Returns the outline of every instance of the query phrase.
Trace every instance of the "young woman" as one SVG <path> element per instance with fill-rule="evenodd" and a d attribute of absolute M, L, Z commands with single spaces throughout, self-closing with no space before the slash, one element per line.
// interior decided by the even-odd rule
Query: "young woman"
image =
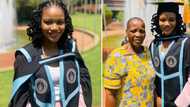
<path fill-rule="evenodd" d="M 15 72 L 13 84 L 13 91 L 9 107 L 91 107 L 92 100 L 91 83 L 89 74 L 87 69 L 80 55 L 77 50 L 76 44 L 72 37 L 73 28 L 72 24 L 71 19 L 65 5 L 60 1 L 55 0 L 49 1 L 40 4 L 38 9 L 33 11 L 31 22 L 27 31 L 28 36 L 32 39 L 32 43 L 31 43 L 16 51 L 15 56 L 16 58 L 14 68 L 15 68 Z"/>
<path fill-rule="evenodd" d="M 150 64 L 151 59 L 150 58 L 146 48 L 143 47 L 142 44 L 145 37 L 145 25 L 143 20 L 137 17 L 135 17 L 128 20 L 126 32 L 128 40 L 123 46 L 112 51 L 107 60 L 105 64 L 104 75 L 104 91 L 105 107 L 154 107 L 154 97 L 153 93 L 154 87 L 154 80 L 155 74 L 154 70 Z"/>
<path fill-rule="evenodd" d="M 158 106 L 167 107 L 176 107 L 176 105 L 174 102 L 177 96 L 179 96 L 179 95 L 187 81 L 188 76 L 190 72 L 190 39 L 184 34 L 185 32 L 185 27 L 183 23 L 181 15 L 179 13 L 179 7 L 177 3 L 170 2 L 166 3 L 159 3 L 157 13 L 153 15 L 152 20 L 152 29 L 151 29 L 156 39 L 152 42 L 150 47 L 152 59 L 153 64 L 156 71 L 156 76 L 157 74 L 155 81 L 157 98 L 157 102 Z"/>

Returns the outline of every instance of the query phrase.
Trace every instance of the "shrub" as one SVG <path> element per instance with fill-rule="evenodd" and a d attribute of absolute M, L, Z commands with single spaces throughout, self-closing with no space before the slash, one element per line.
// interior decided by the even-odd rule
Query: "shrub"
<path fill-rule="evenodd" d="M 104 7 L 103 7 L 103 15 L 105 17 L 105 24 L 108 25 L 112 21 L 112 12 L 110 9 L 107 5 L 104 5 Z M 103 18 L 104 19 L 104 18 Z M 104 20 L 103 21 L 104 21 Z"/>

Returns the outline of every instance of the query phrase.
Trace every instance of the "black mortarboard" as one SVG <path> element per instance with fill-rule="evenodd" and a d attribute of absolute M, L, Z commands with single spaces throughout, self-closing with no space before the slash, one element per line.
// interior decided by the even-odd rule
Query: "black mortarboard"
<path fill-rule="evenodd" d="M 173 12 L 177 14 L 178 12 L 179 14 L 179 7 L 177 3 L 169 2 L 166 3 L 162 2 L 164 3 L 160 3 L 159 2 L 158 7 L 157 13 L 159 14 L 163 12 Z"/>
<path fill-rule="evenodd" d="M 158 3 L 151 3 L 154 4 L 158 4 L 158 8 L 157 13 L 159 14 L 163 12 L 173 12 L 177 14 L 179 13 L 179 5 L 182 5 L 182 3 L 174 2 L 158 2 L 160 3 L 156 2 Z"/>

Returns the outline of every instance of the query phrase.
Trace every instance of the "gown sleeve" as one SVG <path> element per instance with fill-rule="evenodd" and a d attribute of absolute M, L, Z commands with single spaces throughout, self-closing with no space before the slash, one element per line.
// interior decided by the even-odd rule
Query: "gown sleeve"
<path fill-rule="evenodd" d="M 79 60 L 80 72 L 80 83 L 82 87 L 82 90 L 85 103 L 87 107 L 91 107 L 92 103 L 92 93 L 91 80 L 88 69 L 85 64 L 80 54 L 78 53 L 77 52 L 78 62 Z"/>
<path fill-rule="evenodd" d="M 177 106 L 185 107 L 189 107 L 190 105 L 190 90 L 189 92 L 190 88 L 190 48 L 189 50 L 190 44 L 190 38 L 188 38 L 187 42 L 186 40 L 185 51 L 184 58 L 185 72 L 187 77 L 184 77 L 187 79 L 184 87 L 182 91 L 178 97 L 176 98 L 175 103 Z"/>
<path fill-rule="evenodd" d="M 31 78 L 33 73 L 39 68 L 39 63 L 38 65 L 37 60 L 33 60 L 33 61 L 29 63 L 25 57 L 25 56 L 18 52 L 17 51 L 15 56 L 16 56 L 14 64 L 14 75 L 13 82 L 12 93 L 11 98 L 9 103 L 9 107 L 25 107 L 27 103 L 30 99 L 30 95 L 29 91 L 30 92 L 29 88 L 30 78 Z"/>
<path fill-rule="evenodd" d="M 185 67 L 185 71 L 187 75 L 186 79 L 189 77 L 190 73 L 190 48 L 189 50 L 190 46 L 190 38 L 188 38 L 188 40 L 186 42 L 185 48 L 184 61 Z"/>

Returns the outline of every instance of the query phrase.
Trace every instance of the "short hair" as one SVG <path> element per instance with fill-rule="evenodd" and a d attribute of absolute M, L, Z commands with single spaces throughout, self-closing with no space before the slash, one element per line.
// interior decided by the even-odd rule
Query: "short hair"
<path fill-rule="evenodd" d="M 134 17 L 130 18 L 127 22 L 127 28 L 126 29 L 130 28 L 129 27 L 129 24 L 134 20 L 138 20 L 144 23 L 143 19 L 142 19 L 138 17 Z M 122 46 L 127 43 L 128 43 L 128 40 L 126 36 L 125 37 L 121 42 L 121 46 Z"/>
<path fill-rule="evenodd" d="M 143 19 L 142 19 L 139 17 L 134 17 L 130 18 L 127 22 L 127 30 L 129 28 L 129 24 L 134 20 L 138 20 L 144 23 Z"/>
<path fill-rule="evenodd" d="M 57 0 L 52 0 L 54 1 L 49 0 L 49 1 L 44 2 L 40 4 L 38 8 L 32 12 L 31 22 L 28 24 L 29 28 L 27 28 L 27 34 L 32 41 L 33 46 L 39 48 L 42 46 L 42 42 L 43 34 L 41 30 L 41 22 L 43 9 L 46 7 L 48 8 L 49 7 L 55 5 L 59 7 L 63 10 L 65 18 L 65 30 L 58 42 L 58 44 L 57 42 L 58 48 L 62 48 L 64 47 L 63 45 L 67 39 L 72 38 L 73 27 L 71 18 L 69 14 L 65 4 L 61 1 Z"/>

